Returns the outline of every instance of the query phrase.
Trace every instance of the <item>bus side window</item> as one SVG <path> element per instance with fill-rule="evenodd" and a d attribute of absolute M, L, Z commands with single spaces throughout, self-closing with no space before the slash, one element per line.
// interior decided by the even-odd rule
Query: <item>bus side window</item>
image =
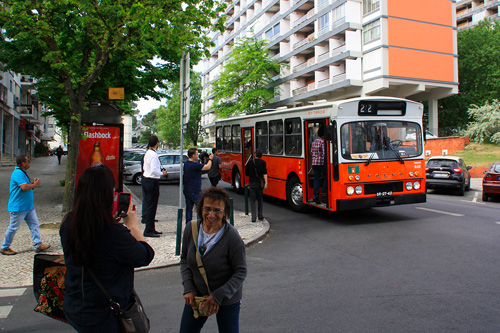
<path fill-rule="evenodd" d="M 224 134 L 222 143 L 223 147 L 223 150 L 227 151 L 231 151 L 232 150 L 231 145 L 232 141 L 231 140 L 231 127 L 229 126 L 224 126 Z"/>
<path fill-rule="evenodd" d="M 223 135 L 222 134 L 222 127 L 217 127 L 216 130 L 216 147 L 219 151 L 223 150 L 222 139 Z"/>
<path fill-rule="evenodd" d="M 240 125 L 233 125 L 232 128 L 232 151 L 237 152 L 241 152 L 241 138 Z"/>
<path fill-rule="evenodd" d="M 257 122 L 256 125 L 256 149 L 260 149 L 264 155 L 268 153 L 268 131 L 267 122 L 265 121 L 263 122 Z"/>
<path fill-rule="evenodd" d="M 269 122 L 269 126 L 270 148 L 270 154 L 282 155 L 283 153 L 283 121 L 281 120 L 273 120 Z"/>
<path fill-rule="evenodd" d="M 302 153 L 302 136 L 301 123 L 300 118 L 292 118 L 288 119 L 285 119 L 285 151 L 286 155 L 296 156 L 300 156 Z"/>

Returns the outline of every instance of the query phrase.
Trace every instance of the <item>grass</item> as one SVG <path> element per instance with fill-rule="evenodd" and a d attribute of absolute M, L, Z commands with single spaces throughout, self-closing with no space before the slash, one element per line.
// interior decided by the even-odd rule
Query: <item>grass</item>
<path fill-rule="evenodd" d="M 492 162 L 500 162 L 500 145 L 495 144 L 485 143 L 480 144 L 478 143 L 472 142 L 466 146 L 464 151 L 459 151 L 453 155 L 461 157 L 465 160 L 468 165 L 475 167 L 485 167 L 489 166 Z"/>

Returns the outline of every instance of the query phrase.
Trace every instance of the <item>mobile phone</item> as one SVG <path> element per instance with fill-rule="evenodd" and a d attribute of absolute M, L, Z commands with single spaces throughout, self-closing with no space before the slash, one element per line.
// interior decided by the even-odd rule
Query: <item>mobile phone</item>
<path fill-rule="evenodd" d="M 127 214 L 131 201 L 131 194 L 122 192 L 120 193 L 116 192 L 115 195 L 113 206 L 113 215 L 117 212 L 118 212 L 118 216 L 116 217 L 122 218 L 127 216 Z"/>

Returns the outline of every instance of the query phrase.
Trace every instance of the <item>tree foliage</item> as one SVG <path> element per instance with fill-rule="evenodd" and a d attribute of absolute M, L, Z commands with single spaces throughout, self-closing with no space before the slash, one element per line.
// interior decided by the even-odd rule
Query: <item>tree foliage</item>
<path fill-rule="evenodd" d="M 500 101 L 496 99 L 490 102 L 487 102 L 482 106 L 473 105 L 468 111 L 469 116 L 475 121 L 469 123 L 466 133 L 470 138 L 472 140 L 480 143 L 484 142 L 488 142 L 500 144 Z"/>
<path fill-rule="evenodd" d="M 0 10 L 0 63 L 5 64 L 4 70 L 30 74 L 38 80 L 36 86 L 40 100 L 50 107 L 59 125 L 65 125 L 69 130 L 69 149 L 63 210 L 67 212 L 72 201 L 81 128 L 80 118 L 87 101 L 107 99 L 108 87 L 125 87 L 125 101 L 133 101 L 141 97 L 161 98 L 163 93 L 154 89 L 157 85 L 163 88 L 165 80 L 178 76 L 178 65 L 183 51 L 189 51 L 194 64 L 205 53 L 210 41 L 202 32 L 212 26 L 211 22 L 224 7 L 213 0 L 144 0 L 140 1 L 130 0 L 3 0 Z M 224 20 L 220 18 L 215 28 L 222 31 Z M 156 57 L 159 61 L 151 61 Z"/>
<path fill-rule="evenodd" d="M 168 93 L 171 97 L 167 101 L 167 105 L 156 109 L 158 124 L 158 129 L 161 135 L 167 142 L 172 143 L 176 147 L 180 145 L 180 112 L 181 102 L 180 86 L 179 81 L 171 85 Z M 202 133 L 201 118 L 202 113 L 201 110 L 201 77 L 199 73 L 191 72 L 190 113 L 190 119 L 188 123 L 187 133 L 185 135 L 185 140 L 189 140 L 192 144 L 196 146 L 199 138 Z"/>
<path fill-rule="evenodd" d="M 277 61 L 270 58 L 268 52 L 265 48 L 267 41 L 263 40 L 258 40 L 254 37 L 245 37 L 235 44 L 229 55 L 229 59 L 223 68 L 219 78 L 213 83 L 211 93 L 215 95 L 214 100 L 214 104 L 211 108 L 219 117 L 228 117 L 243 113 L 251 114 L 256 113 L 261 109 L 263 105 L 268 104 L 275 96 L 275 89 L 277 89 L 272 78 L 280 73 L 283 65 Z"/>
<path fill-rule="evenodd" d="M 491 22 L 486 20 L 479 23 L 476 27 L 460 31 L 457 38 L 458 40 L 459 94 L 440 100 L 439 119 L 440 127 L 462 127 L 468 123 L 470 114 L 466 111 L 473 105 L 483 105 L 488 101 L 495 99 L 500 99 L 500 21 Z"/>

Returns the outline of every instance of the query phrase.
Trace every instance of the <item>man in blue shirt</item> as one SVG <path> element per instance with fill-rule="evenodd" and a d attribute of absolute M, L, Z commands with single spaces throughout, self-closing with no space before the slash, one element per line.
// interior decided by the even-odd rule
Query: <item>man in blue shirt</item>
<path fill-rule="evenodd" d="M 4 255 L 14 255 L 18 253 L 9 248 L 14 237 L 22 222 L 25 221 L 31 231 L 35 252 L 41 252 L 49 248 L 51 244 L 43 244 L 40 238 L 39 222 L 33 202 L 33 189 L 40 185 L 40 180 L 35 178 L 32 183 L 26 171 L 30 168 L 30 159 L 23 155 L 17 158 L 17 166 L 11 175 L 10 184 L 10 193 L 8 205 L 8 210 L 10 214 L 10 224 L 8 228 L 1 248 L 0 253 Z"/>
<path fill-rule="evenodd" d="M 199 154 L 197 148 L 190 148 L 188 151 L 188 161 L 184 162 L 183 175 L 183 192 L 185 197 L 186 203 L 186 223 L 192 220 L 192 210 L 194 206 L 198 203 L 200 197 L 201 187 L 201 179 L 202 171 L 206 171 L 210 169 L 212 164 L 213 154 L 210 154 L 207 164 L 198 163 L 198 156 Z"/>

